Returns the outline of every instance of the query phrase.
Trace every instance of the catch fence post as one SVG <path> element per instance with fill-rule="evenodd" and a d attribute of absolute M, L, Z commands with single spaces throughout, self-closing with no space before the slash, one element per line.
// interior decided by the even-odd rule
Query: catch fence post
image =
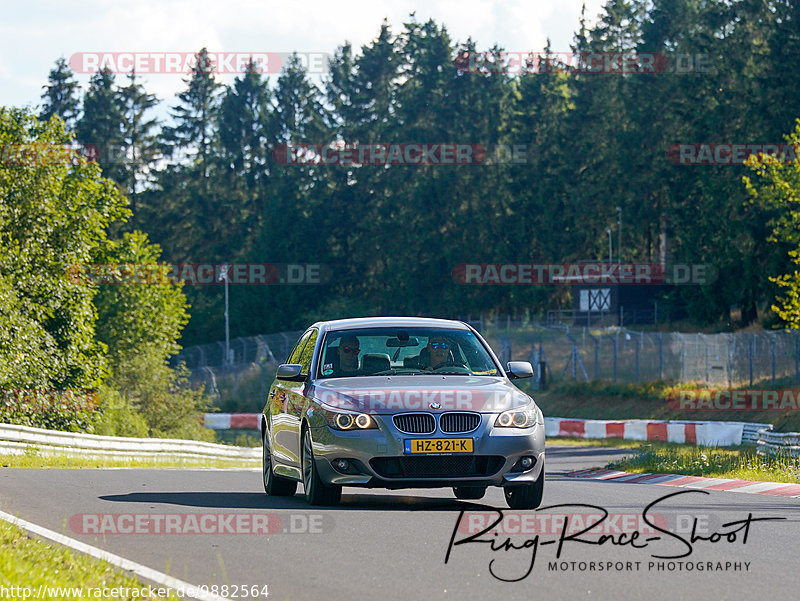
<path fill-rule="evenodd" d="M 613 348 L 613 360 L 612 377 L 612 381 L 616 382 L 617 378 L 617 353 L 618 355 L 617 348 L 618 348 L 617 341 L 615 337 L 611 337 Z"/>
<path fill-rule="evenodd" d="M 775 383 L 776 373 L 776 341 L 774 336 L 770 336 L 771 354 L 771 384 L 774 388 Z"/>

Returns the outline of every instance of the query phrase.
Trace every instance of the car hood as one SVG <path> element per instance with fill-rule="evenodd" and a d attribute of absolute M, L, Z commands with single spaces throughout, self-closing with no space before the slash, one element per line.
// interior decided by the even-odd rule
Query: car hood
<path fill-rule="evenodd" d="M 487 376 L 433 375 L 418 376 L 377 376 L 323 379 L 314 383 L 311 393 L 314 399 L 327 407 L 369 413 L 393 413 L 403 411 L 474 411 L 484 413 L 495 413 L 532 404 L 533 400 L 504 378 Z"/>

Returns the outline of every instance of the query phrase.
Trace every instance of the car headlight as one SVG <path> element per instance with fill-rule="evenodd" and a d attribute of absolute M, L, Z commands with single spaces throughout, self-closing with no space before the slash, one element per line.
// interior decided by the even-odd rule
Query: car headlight
<path fill-rule="evenodd" d="M 495 427 L 514 428 L 528 428 L 534 426 L 537 420 L 537 411 L 534 409 L 525 409 L 521 410 L 509 410 L 502 413 L 498 416 L 495 422 Z"/>
<path fill-rule="evenodd" d="M 328 412 L 326 415 L 329 425 L 334 429 L 346 431 L 370 429 L 376 429 L 378 426 L 374 419 L 369 415 L 365 413 L 354 414 L 352 413 L 340 413 Z"/>

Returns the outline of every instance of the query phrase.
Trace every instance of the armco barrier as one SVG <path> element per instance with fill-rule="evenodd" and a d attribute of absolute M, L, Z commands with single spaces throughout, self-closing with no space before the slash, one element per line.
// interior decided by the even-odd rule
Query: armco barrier
<path fill-rule="evenodd" d="M 800 457 L 800 433 L 796 432 L 788 433 L 779 433 L 771 432 L 765 429 L 758 432 L 757 449 L 758 455 L 769 455 L 771 456 L 782 455 L 794 457 Z"/>
<path fill-rule="evenodd" d="M 261 460 L 261 449 L 237 447 L 190 440 L 137 438 L 105 436 L 49 430 L 16 425 L 0 424 L 0 454 L 23 454 L 33 447 L 42 455 L 76 456 L 90 458 L 112 458 L 170 460 L 178 458 L 236 460 L 255 464 Z"/>
<path fill-rule="evenodd" d="M 676 442 L 706 446 L 728 446 L 749 443 L 753 444 L 758 441 L 760 432 L 767 432 L 773 428 L 771 424 L 743 422 L 695 421 L 612 420 L 598 420 L 545 417 L 546 436 L 560 436 L 592 439 L 613 438 L 617 437 L 631 440 Z M 223 430 L 232 429 L 260 429 L 261 414 L 232 414 L 213 413 L 204 415 L 203 422 L 206 428 Z"/>
<path fill-rule="evenodd" d="M 557 436 L 593 439 L 612 438 L 621 438 L 631 440 L 669 442 L 695 444 L 705 446 L 727 446 L 738 445 L 744 442 L 755 442 L 754 432 L 773 428 L 768 424 L 753 424 L 742 422 L 659 421 L 647 420 L 594 420 L 551 417 L 545 419 L 546 436 L 553 437 Z"/>

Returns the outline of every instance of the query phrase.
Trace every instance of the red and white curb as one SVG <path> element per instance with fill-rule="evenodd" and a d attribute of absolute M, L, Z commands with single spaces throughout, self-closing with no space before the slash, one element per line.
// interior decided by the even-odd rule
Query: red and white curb
<path fill-rule="evenodd" d="M 800 498 L 800 484 L 792 484 L 773 482 L 765 482 L 668 474 L 633 473 L 614 470 L 592 468 L 566 473 L 567 477 L 629 483 L 649 484 L 714 491 L 723 491 L 795 498 Z"/>
<path fill-rule="evenodd" d="M 669 442 L 710 446 L 729 446 L 742 444 L 743 426 L 742 422 L 685 422 L 638 420 L 608 420 L 570 419 L 555 417 L 549 418 L 545 417 L 545 432 L 548 437 L 568 437 L 592 439 L 621 438 L 628 440 Z"/>

